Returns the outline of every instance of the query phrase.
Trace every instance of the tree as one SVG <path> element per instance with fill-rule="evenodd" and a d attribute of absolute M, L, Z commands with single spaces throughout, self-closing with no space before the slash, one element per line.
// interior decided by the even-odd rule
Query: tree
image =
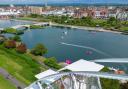
<path fill-rule="evenodd" d="M 20 36 L 16 35 L 15 36 L 10 38 L 12 40 L 20 42 L 21 40 Z"/>
<path fill-rule="evenodd" d="M 58 69 L 62 68 L 61 67 L 57 62 L 56 58 L 52 57 L 47 59 L 44 61 L 44 64 L 50 67 L 51 68 Z"/>
<path fill-rule="evenodd" d="M 40 15 L 36 14 L 30 14 L 30 16 L 28 17 L 36 18 Z"/>
<path fill-rule="evenodd" d="M 16 46 L 16 42 L 13 40 L 8 40 L 4 42 L 4 46 L 7 48 L 15 48 Z"/>
<path fill-rule="evenodd" d="M 94 22 L 92 22 L 92 17 L 88 16 L 86 17 L 84 17 L 81 19 L 85 21 L 83 22 L 85 22 L 89 25 L 90 25 Z"/>
<path fill-rule="evenodd" d="M 25 53 L 27 49 L 26 45 L 22 43 L 20 45 L 16 47 L 16 51 L 20 53 Z"/>
<path fill-rule="evenodd" d="M 111 25 L 111 26 L 115 26 L 117 24 L 118 20 L 114 17 L 110 17 L 107 21 L 107 23 Z"/>
<path fill-rule="evenodd" d="M 31 50 L 31 53 L 35 55 L 40 55 L 41 56 L 45 54 L 46 52 L 47 54 L 47 47 L 46 49 L 44 45 L 39 43 L 40 44 L 35 45 L 37 46 Z"/>

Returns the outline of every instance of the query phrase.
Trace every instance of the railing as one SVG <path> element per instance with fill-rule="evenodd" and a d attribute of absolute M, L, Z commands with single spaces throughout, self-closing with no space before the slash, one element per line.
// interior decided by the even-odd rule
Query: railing
<path fill-rule="evenodd" d="M 64 89 L 84 89 L 82 88 L 78 88 L 78 87 L 82 86 L 80 87 L 82 87 L 85 86 L 86 83 L 86 86 L 90 87 L 90 86 L 95 86 L 96 88 L 97 89 L 101 89 L 101 85 L 98 84 L 100 84 L 99 82 L 99 78 L 106 78 L 110 79 L 123 80 L 128 80 L 128 75 L 120 75 L 107 73 L 99 72 L 62 72 L 64 73 L 60 73 L 48 76 L 36 81 L 37 82 L 35 82 L 25 89 L 44 89 L 46 89 L 42 87 L 42 84 L 46 84 L 50 87 L 52 87 L 47 89 L 54 89 L 53 86 L 50 85 L 52 84 L 56 81 L 61 81 L 61 83 L 64 87 Z M 72 82 L 71 84 L 67 83 L 66 85 L 65 80 L 66 82 L 65 78 L 66 80 L 67 78 L 68 82 Z M 52 82 L 48 82 L 50 81 L 52 81 L 50 80 L 56 80 Z M 80 84 L 84 84 L 84 85 L 80 86 L 82 85 Z M 70 86 L 70 88 L 68 87 L 66 86 Z M 62 88 L 58 88 L 56 89 L 60 89 Z M 90 89 L 92 88 L 88 88 Z M 36 88 L 35 87 L 36 85 Z"/>

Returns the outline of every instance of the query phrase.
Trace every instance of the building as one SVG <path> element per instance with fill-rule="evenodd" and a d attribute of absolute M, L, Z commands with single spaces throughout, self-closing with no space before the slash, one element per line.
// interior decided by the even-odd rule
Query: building
<path fill-rule="evenodd" d="M 59 89 L 101 89 L 101 87 L 100 83 L 99 78 L 95 77 L 89 77 L 75 74 L 67 75 L 69 74 L 65 74 L 63 75 L 54 77 L 50 77 L 45 79 L 39 83 L 33 84 L 26 88 L 27 89 L 45 89 L 42 87 L 44 87 L 43 85 L 45 82 L 47 89 L 54 89 L 56 85 L 56 88 Z M 43 78 L 48 77 L 46 76 L 56 75 L 60 73 L 63 73 L 64 70 L 77 71 L 79 74 L 79 71 L 82 71 L 87 72 L 85 71 L 89 72 L 87 71 L 97 72 L 101 70 L 103 67 L 104 69 L 104 66 L 93 62 L 87 61 L 82 59 L 80 60 L 79 60 L 57 71 L 52 70 L 50 69 L 36 75 L 34 76 L 38 79 L 41 80 Z M 41 86 L 40 84 L 41 82 Z M 62 76 L 64 77 L 61 77 Z M 86 83 L 83 83 L 84 82 Z"/>
<path fill-rule="evenodd" d="M 74 10 L 74 15 L 72 15 L 76 18 L 80 18 L 89 16 L 88 15 L 88 13 L 86 8 L 80 8 L 82 9 L 78 9 Z"/>
<path fill-rule="evenodd" d="M 34 14 L 36 14 L 41 15 L 42 13 L 42 9 L 43 11 L 42 7 L 30 6 L 29 8 L 31 13 Z"/>
<path fill-rule="evenodd" d="M 67 70 L 74 71 L 93 71 L 97 72 L 104 68 L 104 66 L 96 63 L 94 62 L 87 61 L 83 59 L 81 59 L 77 61 L 71 64 L 70 64 L 67 66 L 57 71 Z"/>

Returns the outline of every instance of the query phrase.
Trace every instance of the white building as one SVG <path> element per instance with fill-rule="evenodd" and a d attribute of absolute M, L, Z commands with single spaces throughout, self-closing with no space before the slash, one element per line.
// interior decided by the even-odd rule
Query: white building
<path fill-rule="evenodd" d="M 61 71 L 67 69 L 73 71 L 96 71 L 97 72 L 104 68 L 104 66 L 96 63 L 94 62 L 87 61 L 83 59 L 81 59 L 77 61 L 57 71 Z"/>
<path fill-rule="evenodd" d="M 104 68 L 104 66 L 93 62 L 88 61 L 81 59 L 77 61 L 57 71 L 54 71 L 50 69 L 41 73 L 40 73 L 34 76 L 38 79 L 42 81 L 37 82 L 34 84 L 33 84 L 26 88 L 27 89 L 55 89 L 54 83 L 58 88 L 56 89 L 101 89 L 101 87 L 100 83 L 99 78 L 95 77 L 88 77 L 71 74 L 71 75 L 66 74 L 64 75 L 62 74 L 61 76 L 51 77 L 49 76 L 56 74 L 56 75 L 60 73 L 65 73 L 67 72 L 62 72 L 62 71 L 67 69 L 71 71 L 77 71 L 79 73 L 81 71 L 85 71 L 83 72 L 88 71 L 97 72 Z M 46 87 L 48 88 L 43 88 Z M 48 76 L 50 77 L 47 77 Z"/>

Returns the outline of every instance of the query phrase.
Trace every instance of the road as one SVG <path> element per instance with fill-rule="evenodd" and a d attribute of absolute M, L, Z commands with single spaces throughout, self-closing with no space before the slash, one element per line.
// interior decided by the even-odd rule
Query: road
<path fill-rule="evenodd" d="M 0 68 L 0 74 L 9 81 L 17 87 L 21 87 L 18 89 L 23 89 L 27 86 L 26 85 L 22 83 L 18 80 L 15 78 L 4 69 L 2 68 Z"/>

